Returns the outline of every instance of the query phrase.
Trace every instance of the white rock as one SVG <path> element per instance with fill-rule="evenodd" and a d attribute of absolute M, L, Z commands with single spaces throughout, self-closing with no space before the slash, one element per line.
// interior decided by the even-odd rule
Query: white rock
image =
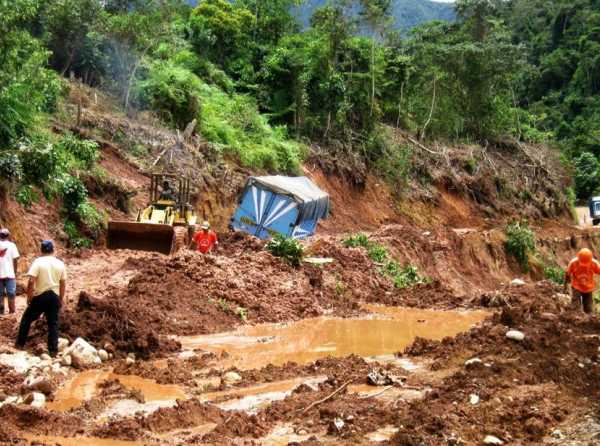
<path fill-rule="evenodd" d="M 53 373 L 57 373 L 59 372 L 61 368 L 61 364 L 59 363 L 54 363 L 51 368 L 51 369 Z"/>
<path fill-rule="evenodd" d="M 67 354 L 66 354 L 61 358 L 60 363 L 62 366 L 66 366 L 68 367 L 72 365 L 72 359 L 71 355 Z"/>
<path fill-rule="evenodd" d="M 241 381 L 242 377 L 237 373 L 232 371 L 225 373 L 222 378 L 223 383 L 227 385 L 232 385 Z"/>
<path fill-rule="evenodd" d="M 480 398 L 478 395 L 474 394 L 470 394 L 469 398 L 470 404 L 475 405 L 476 405 L 480 402 Z"/>
<path fill-rule="evenodd" d="M 126 361 L 126 364 L 130 365 L 135 363 L 135 360 L 132 358 L 128 356 L 125 361 Z"/>
<path fill-rule="evenodd" d="M 35 366 L 39 365 L 41 361 L 39 357 L 30 355 L 29 353 L 22 351 L 12 354 L 0 354 L 0 364 L 13 368 L 17 373 L 26 373 Z"/>
<path fill-rule="evenodd" d="M 527 283 L 523 280 L 518 278 L 514 279 L 510 282 L 511 287 L 512 286 L 519 287 L 522 286 L 523 286 Z"/>
<path fill-rule="evenodd" d="M 564 435 L 561 430 L 557 429 L 553 430 L 555 431 L 552 431 L 551 436 L 552 437 L 560 440 L 564 439 Z"/>
<path fill-rule="evenodd" d="M 484 444 L 493 445 L 502 445 L 505 443 L 500 439 L 492 435 L 488 435 L 483 439 Z"/>
<path fill-rule="evenodd" d="M 109 355 L 107 351 L 103 349 L 99 349 L 101 350 L 98 350 L 98 354 L 99 358 L 103 361 L 107 361 L 109 359 Z"/>
<path fill-rule="evenodd" d="M 519 342 L 524 340 L 526 335 L 522 332 L 517 330 L 509 330 L 506 334 L 506 338 Z"/>
<path fill-rule="evenodd" d="M 73 344 L 64 351 L 71 356 L 72 364 L 76 367 L 83 367 L 95 365 L 101 363 L 100 359 L 99 359 L 97 350 L 85 340 L 81 338 L 77 338 L 73 343 Z"/>
<path fill-rule="evenodd" d="M 40 408 L 44 406 L 46 401 L 46 398 L 44 394 L 39 392 L 34 392 L 33 395 L 33 400 L 30 405 L 34 407 L 36 407 Z"/>
<path fill-rule="evenodd" d="M 43 361 L 50 361 L 53 359 L 46 353 L 44 353 L 40 355 L 40 359 Z"/>
<path fill-rule="evenodd" d="M 51 367 L 49 366 L 47 366 L 43 368 L 43 373 L 48 374 L 51 372 Z"/>
<path fill-rule="evenodd" d="M 134 353 L 130 353 L 126 356 L 129 358 L 133 359 L 135 362 L 136 358 L 136 357 Z"/>
<path fill-rule="evenodd" d="M 477 366 L 483 364 L 482 360 L 478 358 L 474 358 L 467 360 L 464 364 L 467 368 Z"/>
<path fill-rule="evenodd" d="M 69 343 L 68 339 L 64 338 L 59 338 L 58 341 L 58 351 L 61 352 L 66 349 L 69 345 Z"/>

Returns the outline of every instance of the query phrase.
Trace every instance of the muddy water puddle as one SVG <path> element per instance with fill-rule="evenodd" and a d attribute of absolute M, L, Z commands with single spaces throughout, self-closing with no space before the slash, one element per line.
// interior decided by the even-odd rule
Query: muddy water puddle
<path fill-rule="evenodd" d="M 143 446 L 144 443 L 133 441 L 128 441 L 107 439 L 88 437 L 70 437 L 48 436 L 29 436 L 27 439 L 35 444 L 68 446 Z"/>
<path fill-rule="evenodd" d="M 205 402 L 214 402 L 219 407 L 224 410 L 236 410 L 254 413 L 261 409 L 266 407 L 275 401 L 279 401 L 284 399 L 288 396 L 298 387 L 303 384 L 313 387 L 316 389 L 318 385 L 326 380 L 328 376 L 318 376 L 320 377 L 302 378 L 298 378 L 262 384 L 245 388 L 205 393 L 198 396 L 199 400 Z"/>
<path fill-rule="evenodd" d="M 439 340 L 467 330 L 487 317 L 490 313 L 479 311 L 440 311 L 387 307 L 371 305 L 364 307 L 373 314 L 366 317 L 349 319 L 329 318 L 324 317 L 304 320 L 288 324 L 268 324 L 246 327 L 232 333 L 185 337 L 177 337 L 184 349 L 190 351 L 197 349 L 218 354 L 225 352 L 229 355 L 218 363 L 223 367 L 235 366 L 243 370 L 257 369 L 270 364 L 280 366 L 288 362 L 304 364 L 329 356 L 344 357 L 353 354 L 365 357 L 388 355 L 402 350 L 417 337 Z"/>
<path fill-rule="evenodd" d="M 174 404 L 177 399 L 187 399 L 186 395 L 181 387 L 174 385 L 164 385 L 156 383 L 156 381 L 135 376 L 114 374 L 109 370 L 90 370 L 78 374 L 57 391 L 53 401 L 45 405 L 49 410 L 60 411 L 67 411 L 78 407 L 98 394 L 100 384 L 111 379 L 119 381 L 127 389 L 139 391 L 143 397 L 145 403 L 139 405 L 147 404 L 150 409 Z"/>

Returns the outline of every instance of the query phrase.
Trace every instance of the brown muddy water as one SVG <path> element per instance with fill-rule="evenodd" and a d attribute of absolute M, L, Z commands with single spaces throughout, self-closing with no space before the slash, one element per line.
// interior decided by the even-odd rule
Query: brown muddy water
<path fill-rule="evenodd" d="M 189 351 L 198 350 L 219 354 L 226 352 L 229 356 L 218 363 L 222 368 L 234 366 L 242 370 L 256 369 L 271 364 L 280 366 L 288 362 L 306 364 L 327 356 L 344 357 L 353 354 L 364 357 L 371 357 L 392 354 L 402 350 L 413 342 L 416 337 L 438 340 L 464 332 L 487 317 L 489 313 L 481 311 L 441 311 L 388 307 L 369 305 L 364 308 L 373 314 L 365 317 L 348 319 L 322 317 L 303 320 L 287 324 L 267 324 L 244 327 L 235 332 L 212 335 L 177 337 L 184 349 Z"/>
<path fill-rule="evenodd" d="M 165 385 L 159 384 L 152 380 L 130 375 L 122 375 L 114 374 L 109 370 L 89 370 L 78 374 L 61 388 L 57 392 L 52 402 L 47 403 L 46 408 L 50 410 L 59 411 L 67 411 L 80 406 L 86 401 L 92 399 L 98 392 L 98 385 L 103 382 L 112 379 L 118 380 L 125 388 L 140 391 L 146 403 L 150 404 L 160 402 L 169 403 L 173 403 L 178 399 L 186 399 L 186 395 L 181 387 L 174 385 Z"/>

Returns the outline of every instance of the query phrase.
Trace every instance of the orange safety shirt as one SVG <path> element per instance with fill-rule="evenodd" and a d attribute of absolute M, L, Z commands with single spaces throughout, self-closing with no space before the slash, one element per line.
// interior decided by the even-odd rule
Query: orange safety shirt
<path fill-rule="evenodd" d="M 595 282 L 595 274 L 600 274 L 600 264 L 598 261 L 594 260 L 590 263 L 586 265 L 580 263 L 579 259 L 575 258 L 568 264 L 567 273 L 571 279 L 571 284 L 573 288 L 583 293 L 589 293 L 594 291 L 596 285 Z"/>

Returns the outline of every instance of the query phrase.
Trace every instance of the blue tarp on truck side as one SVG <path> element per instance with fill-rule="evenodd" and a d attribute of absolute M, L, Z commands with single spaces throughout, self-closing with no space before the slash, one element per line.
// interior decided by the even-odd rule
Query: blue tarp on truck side
<path fill-rule="evenodd" d="M 318 221 L 328 216 L 330 207 L 329 195 L 320 189 L 309 179 L 305 177 L 263 176 L 249 178 L 247 182 L 238 207 L 232 219 L 231 225 L 233 229 L 243 231 L 263 239 L 267 239 L 277 234 L 300 239 L 314 234 Z"/>

